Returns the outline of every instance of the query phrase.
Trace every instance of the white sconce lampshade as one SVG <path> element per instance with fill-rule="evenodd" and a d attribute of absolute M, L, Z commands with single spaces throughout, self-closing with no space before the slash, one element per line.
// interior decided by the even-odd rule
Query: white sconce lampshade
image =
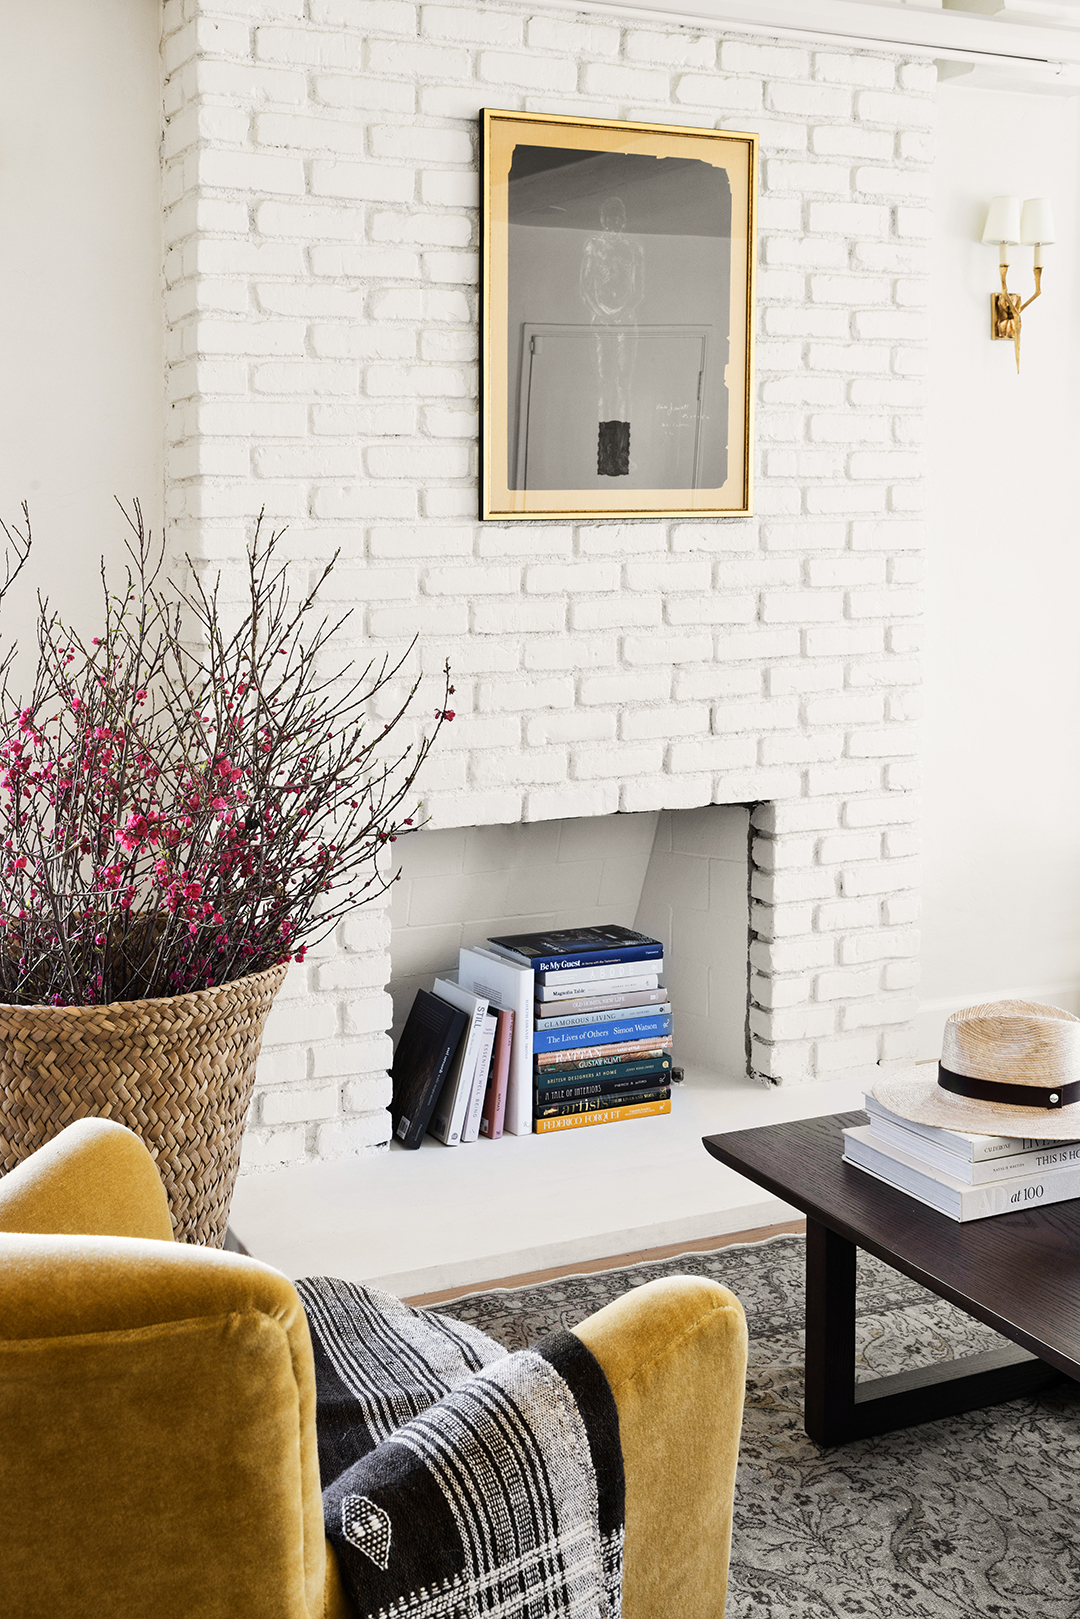
<path fill-rule="evenodd" d="M 989 244 L 1015 244 L 1021 241 L 1021 204 L 1019 198 L 1007 196 L 994 197 L 991 202 L 982 236 L 982 242 Z"/>
<path fill-rule="evenodd" d="M 1023 205 L 1020 241 L 1026 244 L 1053 244 L 1056 239 L 1052 210 L 1049 200 L 1045 198 L 1032 198 L 1026 200 Z"/>

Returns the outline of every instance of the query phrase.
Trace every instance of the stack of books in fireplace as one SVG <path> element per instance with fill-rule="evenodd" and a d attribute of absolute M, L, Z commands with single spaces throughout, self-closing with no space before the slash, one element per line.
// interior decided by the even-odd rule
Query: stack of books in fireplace
<path fill-rule="evenodd" d="M 489 938 L 489 950 L 518 966 L 532 969 L 534 986 L 532 1047 L 534 1130 L 542 1134 L 669 1113 L 672 1060 L 672 1017 L 666 989 L 659 983 L 664 964 L 662 942 L 623 926 L 606 925 Z"/>

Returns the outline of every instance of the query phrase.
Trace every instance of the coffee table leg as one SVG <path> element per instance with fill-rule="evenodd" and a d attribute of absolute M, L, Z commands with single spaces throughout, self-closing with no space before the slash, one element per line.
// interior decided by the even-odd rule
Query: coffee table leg
<path fill-rule="evenodd" d="M 856 1246 L 808 1217 L 806 1239 L 805 1421 L 806 1434 L 821 1446 L 837 1445 L 850 1438 L 855 1399 L 855 1308 Z"/>
<path fill-rule="evenodd" d="M 856 1245 L 808 1217 L 807 1240 L 804 1427 L 809 1437 L 823 1447 L 834 1446 L 1026 1396 L 1064 1379 L 1061 1372 L 1012 1342 L 974 1355 L 855 1384 Z"/>

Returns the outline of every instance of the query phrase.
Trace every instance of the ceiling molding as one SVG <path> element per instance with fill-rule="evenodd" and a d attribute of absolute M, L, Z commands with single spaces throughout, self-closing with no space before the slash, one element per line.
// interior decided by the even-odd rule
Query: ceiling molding
<path fill-rule="evenodd" d="M 821 45 L 877 47 L 924 56 L 971 61 L 1020 75 L 1030 66 L 1033 79 L 1043 84 L 1052 76 L 1072 80 L 1074 68 L 1080 85 L 1080 27 L 1038 22 L 1006 14 L 988 15 L 872 0 L 653 0 L 644 7 L 619 0 L 581 0 L 570 6 L 566 0 L 533 0 L 533 9 L 572 10 L 603 14 L 614 12 L 637 19 L 796 38 Z"/>

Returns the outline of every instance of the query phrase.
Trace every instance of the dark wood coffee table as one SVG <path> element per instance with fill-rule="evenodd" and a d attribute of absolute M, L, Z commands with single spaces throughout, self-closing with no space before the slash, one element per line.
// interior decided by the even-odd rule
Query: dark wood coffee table
<path fill-rule="evenodd" d="M 842 1161 L 842 1128 L 868 1122 L 865 1112 L 853 1113 L 705 1137 L 705 1148 L 723 1163 L 807 1215 L 806 1386 L 804 1421 L 808 1436 L 828 1447 L 1015 1398 L 1065 1377 L 1080 1381 L 1080 1200 L 959 1224 Z M 855 1249 L 862 1248 L 1011 1340 L 1012 1344 L 980 1355 L 858 1384 L 854 1383 Z"/>

